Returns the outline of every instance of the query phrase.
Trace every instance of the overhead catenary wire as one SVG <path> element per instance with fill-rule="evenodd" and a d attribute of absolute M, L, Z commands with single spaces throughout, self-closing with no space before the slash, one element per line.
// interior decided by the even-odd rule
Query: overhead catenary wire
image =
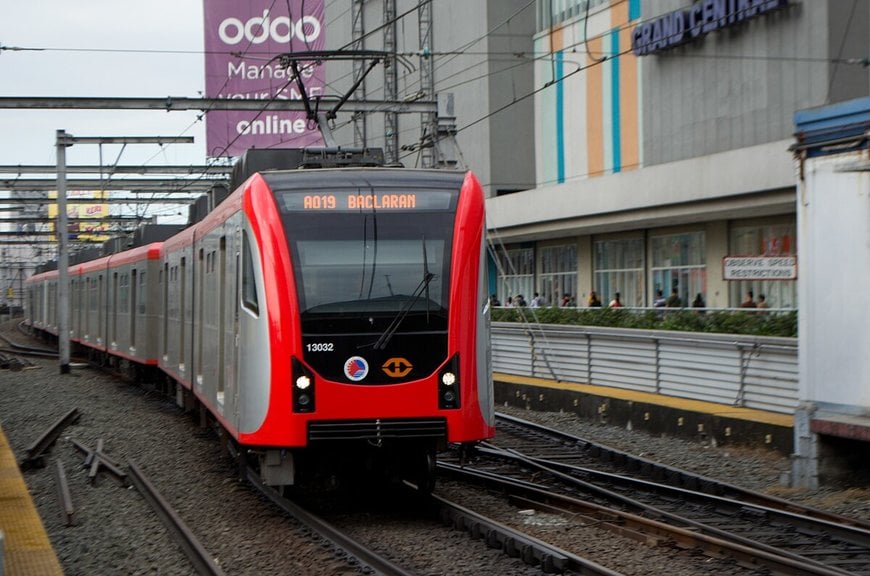
<path fill-rule="evenodd" d="M 528 2 L 502 22 L 494 26 L 477 38 L 466 43 L 458 49 L 447 51 L 432 51 L 432 57 L 442 58 L 435 69 L 440 69 L 454 58 L 463 55 L 476 55 L 485 54 L 491 56 L 503 54 L 508 57 L 521 59 L 538 58 L 540 53 L 518 54 L 514 53 L 482 52 L 472 52 L 470 48 L 492 33 L 506 24 L 513 17 L 522 10 L 526 9 L 534 3 Z M 734 55 L 680 54 L 684 56 L 694 58 L 729 59 L 806 62 L 833 62 L 839 64 L 861 64 L 866 65 L 866 59 L 842 58 L 842 44 L 841 51 L 837 58 L 809 58 L 771 55 Z M 54 48 L 32 48 L 36 50 L 58 50 L 157 53 L 199 53 L 199 51 L 153 50 L 72 49 Z M 449 89 L 468 82 L 473 82 L 475 78 L 464 80 L 456 84 L 449 86 L 443 86 L 443 79 L 437 79 L 439 83 L 438 90 Z M 653 18 L 642 20 L 636 20 L 618 28 L 621 30 L 641 23 L 650 21 L 655 19 Z M 416 10 L 416 6 L 395 17 L 394 22 L 406 17 Z M 476 77 L 476 79 L 483 79 L 494 74 L 503 73 L 504 69 L 492 72 L 488 72 Z M 385 23 L 380 26 L 366 33 L 365 38 L 375 33 L 390 23 Z M 563 28 L 575 24 L 570 22 L 562 22 L 553 29 Z M 19 47 L 0 46 L 0 50 L 6 49 L 11 50 Z M 565 50 L 576 47 L 579 43 L 562 48 Z M 525 99 L 521 95 L 513 101 L 520 102 Z M 469 126 L 458 127 L 457 132 L 467 129 Z M 184 133 L 201 120 L 199 119 L 187 128 Z M 587 43 L 589 39 L 584 33 L 583 43 Z M 587 5 L 587 14 L 584 20 L 588 20 L 588 14 L 589 6 Z M 251 47 L 250 42 L 245 51 L 246 53 Z M 216 158 L 212 163 L 216 164 L 220 161 Z M 330 5 L 334 4 L 335 0 L 331 0 Z M 405 52 L 409 55 L 416 52 Z M 525 63 L 517 63 L 519 67 Z M 483 121 L 485 117 L 476 121 Z M 166 151 L 162 149 L 158 154 Z M 583 22 L 585 27 L 588 22 Z"/>

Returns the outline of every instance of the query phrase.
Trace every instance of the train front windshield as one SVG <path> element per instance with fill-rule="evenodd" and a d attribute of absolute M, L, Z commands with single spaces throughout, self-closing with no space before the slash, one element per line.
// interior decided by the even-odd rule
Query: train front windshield
<path fill-rule="evenodd" d="M 285 228 L 293 260 L 303 332 L 309 334 L 363 333 L 382 334 L 389 329 L 399 333 L 447 331 L 450 263 L 456 192 L 441 190 L 406 193 L 361 193 L 354 190 L 321 194 L 289 192 L 280 196 Z"/>

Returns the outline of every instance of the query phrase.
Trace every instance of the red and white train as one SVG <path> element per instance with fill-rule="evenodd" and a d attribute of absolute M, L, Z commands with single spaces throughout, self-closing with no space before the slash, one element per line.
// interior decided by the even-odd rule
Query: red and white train
<path fill-rule="evenodd" d="M 472 443 L 494 436 L 494 414 L 489 345 L 489 316 L 485 253 L 484 194 L 473 173 L 393 168 L 302 169 L 257 171 L 201 221 L 166 240 L 69 267 L 72 344 L 133 366 L 155 366 L 171 379 L 180 406 L 194 399 L 218 422 L 240 454 L 259 463 L 262 480 L 270 486 L 299 484 L 321 473 L 352 472 L 374 468 L 431 485 L 436 450 L 446 443 Z M 57 271 L 35 275 L 27 281 L 27 312 L 32 328 L 57 335 Z"/>

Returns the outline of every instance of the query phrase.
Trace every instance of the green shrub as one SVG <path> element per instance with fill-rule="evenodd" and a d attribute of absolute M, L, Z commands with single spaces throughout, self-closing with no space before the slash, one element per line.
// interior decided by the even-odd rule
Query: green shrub
<path fill-rule="evenodd" d="M 701 312 L 690 309 L 634 310 L 626 308 L 569 308 L 546 307 L 542 308 L 492 308 L 492 320 L 500 322 L 535 322 L 543 324 L 562 324 L 622 328 L 738 334 L 765 336 L 797 337 L 797 311 L 782 313 L 747 311 L 724 311 L 708 310 Z"/>

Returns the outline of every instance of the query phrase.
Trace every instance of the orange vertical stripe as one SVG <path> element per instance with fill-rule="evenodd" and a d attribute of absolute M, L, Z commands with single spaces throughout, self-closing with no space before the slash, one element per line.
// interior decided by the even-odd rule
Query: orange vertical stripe
<path fill-rule="evenodd" d="M 561 24 L 557 27 L 552 29 L 550 34 L 551 48 L 550 46 L 552 52 L 556 52 L 562 50 L 564 46 L 564 28 Z"/>
<path fill-rule="evenodd" d="M 613 28 L 624 26 L 628 21 L 628 0 L 611 0 L 611 24 Z"/>
<path fill-rule="evenodd" d="M 620 56 L 620 98 L 621 128 L 620 133 L 623 170 L 635 170 L 639 168 L 639 137 L 640 131 L 639 127 L 638 88 L 638 58 L 631 52 Z M 626 28 L 620 32 L 620 51 L 624 52 L 631 44 L 631 30 Z"/>
<path fill-rule="evenodd" d="M 586 54 L 586 65 L 590 67 L 585 70 L 587 95 L 587 142 L 588 170 L 589 176 L 598 176 L 604 174 L 604 155 L 603 142 L 604 134 L 602 113 L 603 105 L 603 77 L 602 66 L 593 64 L 601 56 L 602 44 L 601 38 L 595 37 L 590 37 L 588 43 L 589 51 L 592 55 Z"/>

